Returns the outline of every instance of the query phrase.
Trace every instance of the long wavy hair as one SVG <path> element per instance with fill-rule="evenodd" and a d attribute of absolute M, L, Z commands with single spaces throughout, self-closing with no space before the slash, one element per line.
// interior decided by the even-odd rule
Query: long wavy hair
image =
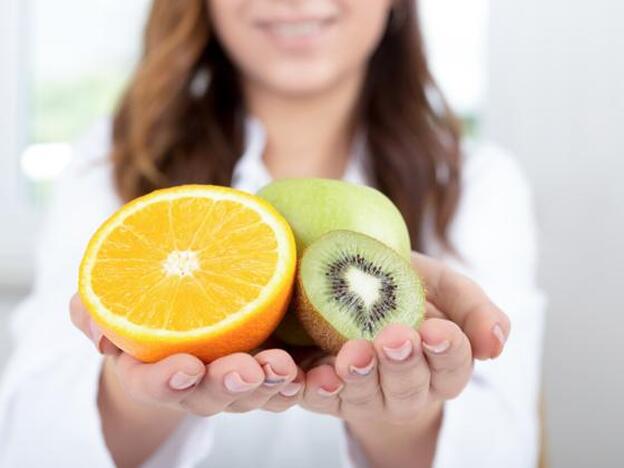
<path fill-rule="evenodd" d="M 159 188 L 186 183 L 230 184 L 234 167 L 243 150 L 245 107 L 236 70 L 212 31 L 206 0 L 154 0 L 145 32 L 143 55 L 124 95 L 114 118 L 112 156 L 116 188 L 121 198 L 126 201 Z M 408 225 L 413 247 L 420 251 L 423 247 L 423 221 L 431 215 L 435 235 L 442 245 L 449 247 L 447 232 L 458 202 L 460 190 L 460 127 L 442 96 L 429 70 L 414 0 L 399 0 L 389 16 L 385 32 L 370 60 L 359 104 L 354 110 L 357 124 L 365 128 L 374 184 L 398 206 Z M 210 80 L 208 87 L 204 78 L 209 74 Z"/>

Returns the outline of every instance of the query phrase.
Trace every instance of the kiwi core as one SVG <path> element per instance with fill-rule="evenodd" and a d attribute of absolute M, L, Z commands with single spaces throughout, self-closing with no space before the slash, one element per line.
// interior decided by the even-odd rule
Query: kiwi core
<path fill-rule="evenodd" d="M 374 334 L 389 312 L 396 307 L 396 283 L 391 275 L 386 273 L 359 254 L 346 255 L 331 264 L 326 274 L 331 295 L 340 305 L 350 311 L 356 323 L 367 333 Z"/>
<path fill-rule="evenodd" d="M 380 295 L 381 282 L 380 279 L 355 267 L 349 267 L 346 271 L 344 276 L 351 290 L 362 299 L 365 307 L 370 308 L 379 299 Z"/>

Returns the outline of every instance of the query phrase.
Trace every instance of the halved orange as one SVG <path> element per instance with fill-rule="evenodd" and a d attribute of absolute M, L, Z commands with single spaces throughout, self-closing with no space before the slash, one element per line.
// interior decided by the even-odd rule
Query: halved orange
<path fill-rule="evenodd" d="M 293 234 L 286 220 L 267 202 L 253 195 L 230 188 L 205 185 L 188 185 L 156 191 L 132 201 L 113 214 L 97 231 L 89 242 L 80 267 L 79 292 L 85 306 L 107 337 L 121 349 L 143 361 L 152 362 L 178 352 L 192 353 L 207 362 L 229 353 L 250 350 L 262 343 L 278 325 L 285 312 L 292 290 L 296 263 L 296 249 Z"/>

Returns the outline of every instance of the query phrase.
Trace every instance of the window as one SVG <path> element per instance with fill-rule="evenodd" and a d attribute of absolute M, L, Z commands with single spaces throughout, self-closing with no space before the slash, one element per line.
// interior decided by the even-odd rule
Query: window
<path fill-rule="evenodd" d="M 30 0 L 28 15 L 28 27 L 31 32 L 28 42 L 29 73 L 27 94 L 28 144 L 20 156 L 20 168 L 25 181 L 26 196 L 35 203 L 45 199 L 50 183 L 71 159 L 71 142 L 77 138 L 96 120 L 110 113 L 134 65 L 140 43 L 142 27 L 149 2 L 145 0 L 91 0 L 87 2 L 80 0 Z"/>
<path fill-rule="evenodd" d="M 420 0 L 421 19 L 429 52 L 430 63 L 434 75 L 454 110 L 465 122 L 468 133 L 474 135 L 478 130 L 478 125 L 483 104 L 486 82 L 486 62 L 488 10 L 488 0 Z"/>

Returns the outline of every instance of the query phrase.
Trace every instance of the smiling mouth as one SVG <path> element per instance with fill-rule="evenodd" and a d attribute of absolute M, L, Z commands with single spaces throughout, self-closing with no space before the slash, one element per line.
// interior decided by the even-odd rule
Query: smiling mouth
<path fill-rule="evenodd" d="M 276 38 L 285 40 L 292 39 L 303 39 L 315 37 L 322 33 L 336 21 L 333 19 L 305 19 L 307 20 L 287 21 L 268 21 L 259 23 L 258 26 Z"/>

